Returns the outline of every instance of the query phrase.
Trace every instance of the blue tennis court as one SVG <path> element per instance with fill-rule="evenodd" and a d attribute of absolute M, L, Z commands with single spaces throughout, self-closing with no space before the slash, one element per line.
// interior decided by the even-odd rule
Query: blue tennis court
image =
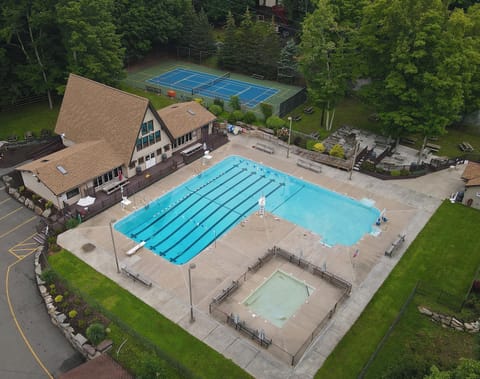
<path fill-rule="evenodd" d="M 223 76 L 217 76 L 182 68 L 177 68 L 161 75 L 148 79 L 147 82 L 177 90 L 185 91 L 198 96 L 203 96 L 211 98 L 219 98 L 225 101 L 229 101 L 232 96 L 238 96 L 242 104 L 249 108 L 253 108 L 277 93 L 277 89 L 237 80 L 230 79 L 228 73 Z"/>

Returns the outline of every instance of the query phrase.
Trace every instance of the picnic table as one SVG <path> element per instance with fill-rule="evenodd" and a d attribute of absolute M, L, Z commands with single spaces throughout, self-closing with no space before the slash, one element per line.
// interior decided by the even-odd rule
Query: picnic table
<path fill-rule="evenodd" d="M 431 150 L 433 152 L 438 152 L 441 148 L 441 146 L 436 144 L 431 143 L 427 143 L 425 146 Z"/>

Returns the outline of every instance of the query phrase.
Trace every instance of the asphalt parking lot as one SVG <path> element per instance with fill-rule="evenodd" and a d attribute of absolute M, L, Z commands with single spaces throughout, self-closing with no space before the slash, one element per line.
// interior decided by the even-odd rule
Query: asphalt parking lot
<path fill-rule="evenodd" d="M 38 245 L 32 238 L 35 234 L 35 226 L 38 221 L 38 217 L 9 196 L 5 191 L 2 182 L 0 182 L 0 331 L 0 378 L 13 379 L 54 378 L 83 362 L 81 355 L 73 349 L 60 332 L 50 321 L 43 303 L 36 287 L 33 266 L 34 252 Z"/>

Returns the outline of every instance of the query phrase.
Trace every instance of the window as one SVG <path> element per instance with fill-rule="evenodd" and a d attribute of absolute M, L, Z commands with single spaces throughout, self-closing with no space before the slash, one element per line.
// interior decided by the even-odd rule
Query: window
<path fill-rule="evenodd" d="M 148 124 L 144 122 L 145 123 L 142 123 L 141 131 L 142 135 L 144 135 L 148 133 Z"/>
<path fill-rule="evenodd" d="M 136 164 L 136 161 L 131 161 L 129 165 L 129 168 L 135 168 Z"/>
<path fill-rule="evenodd" d="M 149 135 L 149 141 L 150 145 L 155 143 L 155 137 L 153 133 Z"/>
<path fill-rule="evenodd" d="M 159 156 L 162 154 L 162 149 L 160 148 L 161 149 L 157 149 L 156 153 L 158 157 Z"/>
<path fill-rule="evenodd" d="M 150 132 L 152 132 L 154 129 L 153 120 L 151 120 L 147 122 L 148 130 Z"/>
<path fill-rule="evenodd" d="M 161 133 L 159 130 L 155 132 L 155 141 L 157 142 L 161 141 Z"/>
<path fill-rule="evenodd" d="M 148 147 L 148 136 L 144 136 L 146 137 L 143 137 L 142 141 L 143 145 L 143 148 Z"/>
<path fill-rule="evenodd" d="M 97 177 L 94 181 L 94 183 L 95 187 L 101 186 L 103 184 L 103 180 L 102 176 Z"/>
<path fill-rule="evenodd" d="M 71 190 L 67 192 L 66 191 L 66 195 L 67 199 L 69 199 L 75 196 L 79 195 L 80 192 L 78 188 L 76 188 Z"/>
<path fill-rule="evenodd" d="M 168 144 L 164 146 L 164 150 L 165 152 L 170 150 L 170 145 Z"/>
<path fill-rule="evenodd" d="M 141 157 L 138 159 L 138 163 L 140 164 L 144 163 L 144 159 L 145 158 Z"/>

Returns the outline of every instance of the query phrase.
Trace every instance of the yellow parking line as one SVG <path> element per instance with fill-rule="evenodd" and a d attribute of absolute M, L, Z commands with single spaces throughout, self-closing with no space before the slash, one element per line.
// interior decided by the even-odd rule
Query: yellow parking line
<path fill-rule="evenodd" d="M 11 233 L 31 221 L 37 218 L 37 216 L 34 216 L 29 219 L 18 225 L 6 232 L 1 235 L 0 234 L 0 239 Z"/>
<path fill-rule="evenodd" d="M 8 198 L 2 201 L 0 201 L 0 205 L 12 199 L 13 198 L 9 197 Z"/>
<path fill-rule="evenodd" d="M 10 269 L 19 262 L 33 253 L 33 250 L 31 253 L 19 259 L 15 262 L 8 266 L 6 274 L 5 284 L 7 301 L 9 306 L 10 312 L 17 328 L 27 347 L 30 351 L 36 361 L 50 379 L 54 379 L 52 375 L 45 366 L 40 359 L 33 349 L 31 345 L 25 335 L 17 319 L 10 299 L 9 292 L 9 277 Z"/>
<path fill-rule="evenodd" d="M 5 215 L 1 217 L 0 216 L 0 220 L 2 220 L 7 217 L 13 214 L 14 213 L 15 213 L 24 208 L 25 207 L 20 207 L 16 209 Z"/>

